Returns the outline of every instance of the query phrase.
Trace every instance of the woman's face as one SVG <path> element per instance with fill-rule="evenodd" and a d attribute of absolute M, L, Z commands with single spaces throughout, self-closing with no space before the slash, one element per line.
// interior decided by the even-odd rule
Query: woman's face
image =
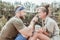
<path fill-rule="evenodd" d="M 41 19 L 45 18 L 46 14 L 46 12 L 43 12 L 41 8 L 40 10 L 39 8 L 38 13 L 39 18 L 43 18 Z"/>

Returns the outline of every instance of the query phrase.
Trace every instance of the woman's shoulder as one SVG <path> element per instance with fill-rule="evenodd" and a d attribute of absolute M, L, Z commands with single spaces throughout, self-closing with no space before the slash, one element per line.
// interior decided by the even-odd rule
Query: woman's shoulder
<path fill-rule="evenodd" d="M 55 20 L 49 17 L 48 20 L 50 23 L 57 23 Z"/>

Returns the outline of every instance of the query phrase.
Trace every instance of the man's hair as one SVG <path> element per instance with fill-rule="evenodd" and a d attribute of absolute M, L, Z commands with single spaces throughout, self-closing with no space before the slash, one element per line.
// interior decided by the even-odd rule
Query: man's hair
<path fill-rule="evenodd" d="M 19 6 L 18 5 L 15 9 L 16 12 L 17 8 L 21 7 Z"/>
<path fill-rule="evenodd" d="M 15 13 L 19 12 L 20 11 L 26 9 L 22 6 L 18 6 L 15 11 Z"/>

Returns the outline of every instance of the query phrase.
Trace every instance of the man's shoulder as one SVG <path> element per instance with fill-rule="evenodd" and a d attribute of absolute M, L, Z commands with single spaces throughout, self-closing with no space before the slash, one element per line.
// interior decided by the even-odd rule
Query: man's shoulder
<path fill-rule="evenodd" d="M 15 17 L 10 18 L 7 22 L 8 23 L 12 23 L 15 19 Z"/>
<path fill-rule="evenodd" d="M 12 17 L 9 21 L 9 22 L 16 23 L 23 23 L 23 22 L 20 18 Z"/>
<path fill-rule="evenodd" d="M 17 18 L 13 17 L 12 18 L 11 17 L 9 21 L 13 21 L 12 22 L 17 20 Z"/>
<path fill-rule="evenodd" d="M 14 17 L 10 18 L 9 22 L 11 20 L 15 20 L 17 18 Z"/>

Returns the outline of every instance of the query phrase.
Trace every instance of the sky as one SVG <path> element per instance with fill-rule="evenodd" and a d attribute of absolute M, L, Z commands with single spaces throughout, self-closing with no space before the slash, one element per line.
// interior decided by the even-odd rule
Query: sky
<path fill-rule="evenodd" d="M 1 1 L 11 2 L 9 3 L 20 2 L 21 1 L 23 3 L 27 2 L 31 2 L 39 5 L 39 4 L 43 2 L 50 3 L 56 1 L 56 2 L 60 2 L 60 0 L 3 0 Z"/>

